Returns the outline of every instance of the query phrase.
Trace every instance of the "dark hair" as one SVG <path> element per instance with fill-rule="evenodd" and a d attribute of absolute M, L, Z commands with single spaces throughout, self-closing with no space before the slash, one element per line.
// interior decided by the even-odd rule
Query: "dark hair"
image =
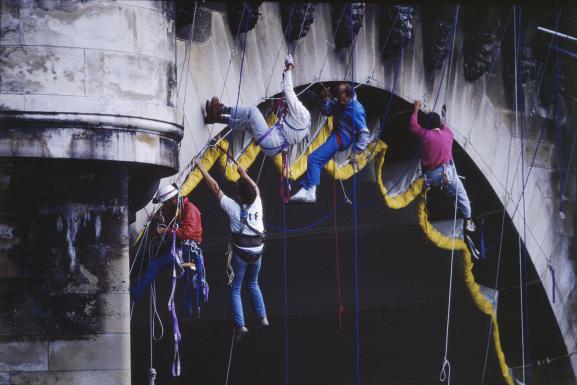
<path fill-rule="evenodd" d="M 237 190 L 241 203 L 246 205 L 250 205 L 255 201 L 256 197 L 256 190 L 247 180 L 240 178 L 237 183 Z"/>
<path fill-rule="evenodd" d="M 349 83 L 340 83 L 338 87 L 339 88 L 341 88 L 342 87 L 344 92 L 347 97 L 352 98 L 353 96 L 354 91 L 352 85 Z"/>
<path fill-rule="evenodd" d="M 431 112 L 425 116 L 425 127 L 426 129 L 430 129 L 441 128 L 441 119 L 439 115 L 435 112 Z"/>

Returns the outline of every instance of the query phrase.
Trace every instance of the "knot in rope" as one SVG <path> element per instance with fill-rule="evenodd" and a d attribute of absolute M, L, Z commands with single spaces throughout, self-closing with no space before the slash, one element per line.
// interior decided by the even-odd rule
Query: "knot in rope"
<path fill-rule="evenodd" d="M 450 363 L 446 356 L 443 359 L 443 361 L 441 371 L 439 377 L 440 382 L 444 382 L 447 381 L 447 384 L 450 385 L 451 373 L 451 368 Z"/>
<path fill-rule="evenodd" d="M 155 385 L 155 382 L 157 373 L 155 369 L 156 368 L 150 368 L 148 373 L 149 375 L 149 385 Z"/>

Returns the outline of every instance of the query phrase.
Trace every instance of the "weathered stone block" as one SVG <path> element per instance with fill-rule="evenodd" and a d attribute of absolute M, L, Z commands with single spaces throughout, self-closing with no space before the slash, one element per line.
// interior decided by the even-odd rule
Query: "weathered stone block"
<path fill-rule="evenodd" d="M 51 341 L 48 348 L 49 354 L 49 370 L 110 370 L 117 369 L 130 370 L 130 335 L 128 334 L 108 334 L 78 337 L 78 339 L 60 340 Z"/>
<path fill-rule="evenodd" d="M 524 140 L 524 144 L 525 152 L 524 156 L 525 166 L 525 176 L 534 157 L 533 167 L 538 167 L 548 169 L 555 168 L 558 164 L 555 145 L 542 141 L 541 142 L 530 140 Z"/>
<path fill-rule="evenodd" d="M 0 93 L 26 94 L 31 93 L 73 95 L 84 95 L 84 51 L 80 49 L 48 47 L 0 47 L 0 56 L 3 60 L 0 70 Z"/>
<path fill-rule="evenodd" d="M 134 53 L 140 54 L 167 60 L 174 58 L 175 44 L 175 30 L 174 21 L 157 12 L 145 8 L 135 7 L 133 10 L 136 22 L 131 26 L 134 30 L 135 42 Z"/>
<path fill-rule="evenodd" d="M 117 99 L 129 99 L 136 101 L 168 105 L 173 105 L 172 85 L 169 80 L 171 76 L 172 66 L 169 62 L 149 57 L 142 57 L 125 54 L 88 50 L 86 50 L 86 96 L 103 97 Z"/>
<path fill-rule="evenodd" d="M 0 94 L 0 111 L 4 110 L 7 111 L 20 111 L 24 109 L 25 103 L 25 99 L 24 95 L 6 94 Z"/>
<path fill-rule="evenodd" d="M 94 113 L 129 116 L 142 116 L 143 113 L 142 104 L 131 101 L 96 97 L 84 97 L 53 95 L 25 95 L 25 109 L 30 111 L 53 112 L 77 114 L 87 114 Z"/>
<path fill-rule="evenodd" d="M 162 0 L 117 0 L 117 2 L 123 5 L 133 7 L 137 7 L 155 11 L 162 12 L 166 10 L 166 2 Z"/>
<path fill-rule="evenodd" d="M 99 296 L 99 308 L 97 311 L 97 316 L 99 320 L 100 326 L 99 328 L 101 332 L 110 333 L 130 333 L 130 312 L 129 301 L 130 301 L 128 292 L 120 294 L 103 294 Z"/>
<path fill-rule="evenodd" d="M 23 43 L 27 45 L 44 45 L 113 50 L 125 52 L 133 52 L 135 43 L 135 24 L 134 13 L 131 8 L 120 6 L 111 2 L 92 1 L 88 2 L 76 1 L 47 1 L 43 2 L 25 2 L 21 10 L 21 18 L 23 34 Z"/>
<path fill-rule="evenodd" d="M 20 44 L 20 31 L 21 27 L 20 16 L 20 1 L 14 0 L 6 0 L 1 2 L 0 3 L 0 41 L 4 44 Z"/>
<path fill-rule="evenodd" d="M 0 385 L 9 385 L 10 383 L 10 373 L 6 372 L 0 372 Z"/>
<path fill-rule="evenodd" d="M 47 341 L 39 340 L 32 340 L 8 341 L 0 341 L 0 371 L 39 371 L 48 369 L 48 345 Z"/>
<path fill-rule="evenodd" d="M 126 384 L 130 384 L 130 370 L 100 370 L 98 371 L 74 371 L 70 372 L 66 371 L 34 372 L 23 372 L 11 374 L 10 380 L 12 385 L 76 385 L 80 384 L 85 385 L 95 385 L 112 384 L 117 385 Z"/>

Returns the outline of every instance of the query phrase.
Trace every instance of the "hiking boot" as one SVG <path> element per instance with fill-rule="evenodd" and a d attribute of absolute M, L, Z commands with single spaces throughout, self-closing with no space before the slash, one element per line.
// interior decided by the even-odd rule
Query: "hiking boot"
<path fill-rule="evenodd" d="M 269 325 L 268 319 L 265 315 L 264 317 L 260 318 L 257 319 L 257 328 L 268 327 Z"/>
<path fill-rule="evenodd" d="M 234 333 L 235 337 L 235 342 L 238 343 L 242 341 L 246 336 L 249 332 L 249 330 L 244 326 L 238 326 L 240 327 L 235 327 Z"/>
<path fill-rule="evenodd" d="M 470 232 L 475 232 L 476 228 L 476 227 L 472 219 L 473 218 L 469 218 L 465 220 L 465 231 Z"/>
<path fill-rule="evenodd" d="M 219 122 L 221 113 L 220 114 L 220 109 L 225 106 L 220 102 L 218 97 L 214 96 L 210 101 L 207 100 L 205 105 L 206 113 L 205 123 L 210 124 Z"/>
<path fill-rule="evenodd" d="M 295 194 L 291 197 L 289 198 L 289 202 L 295 202 L 312 203 L 316 202 L 316 186 L 312 186 L 308 189 L 307 189 L 303 187 Z"/>

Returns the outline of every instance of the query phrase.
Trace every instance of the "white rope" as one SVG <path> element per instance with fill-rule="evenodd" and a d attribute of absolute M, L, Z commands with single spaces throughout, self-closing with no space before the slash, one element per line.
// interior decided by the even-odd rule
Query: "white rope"
<path fill-rule="evenodd" d="M 264 153 L 263 152 L 263 157 L 259 171 L 256 181 L 257 185 L 260 179 L 263 168 L 267 155 Z"/>
<path fill-rule="evenodd" d="M 327 48 L 327 51 L 320 69 L 318 75 L 314 78 L 312 82 L 308 84 L 305 88 L 295 95 L 299 96 L 305 92 L 314 85 L 320 82 L 321 76 L 327 61 L 329 53 L 329 48 Z M 347 7 L 343 7 L 343 11 L 342 11 L 338 22 L 332 37 L 333 39 L 333 43 L 327 40 L 328 46 L 334 47 L 334 41 L 337 32 L 343 19 Z M 261 103 L 267 100 L 280 100 L 284 98 L 280 97 L 266 97 L 270 83 L 270 77 L 269 82 L 265 91 L 265 96 L 261 99 Z M 277 60 L 278 58 L 278 52 L 277 54 Z M 276 59 L 275 61 L 275 67 L 276 65 Z M 286 29 L 285 34 L 286 36 Z M 280 46 L 279 51 L 280 53 Z M 271 76 L 272 79 L 272 73 Z"/>
<path fill-rule="evenodd" d="M 302 32 L 304 27 L 305 22 L 306 22 L 310 5 L 310 2 L 307 2 L 307 7 L 303 16 L 303 20 L 301 24 L 301 26 L 298 37 L 293 47 L 293 51 L 292 54 L 294 55 L 296 51 L 298 44 L 298 43 L 302 36 Z M 289 53 L 290 51 L 290 46 L 289 48 Z"/>
<path fill-rule="evenodd" d="M 450 324 L 450 318 L 452 298 L 453 267 L 454 263 L 455 240 L 456 236 L 457 209 L 458 203 L 459 185 L 457 182 L 457 189 L 455 194 L 454 219 L 452 237 L 452 244 L 450 268 L 449 285 L 448 299 L 447 316 L 446 326 L 445 345 L 444 355 L 439 380 L 443 382 L 447 381 L 447 385 L 450 385 L 451 381 L 451 367 L 450 362 L 448 359 L 448 348 Z M 454 171 L 454 177 L 459 178 L 455 166 Z"/>
<path fill-rule="evenodd" d="M 156 318 L 160 327 L 160 334 L 158 337 L 154 334 L 156 329 L 153 321 L 153 337 L 154 341 L 159 341 L 163 338 L 164 334 L 164 328 L 162 320 L 158 312 L 157 305 L 156 287 L 154 282 L 152 282 L 151 285 L 151 293 L 152 297 L 153 309 L 154 318 Z"/>
<path fill-rule="evenodd" d="M 235 343 L 235 333 L 233 328 L 233 330 L 230 349 L 229 354 L 227 369 L 225 383 L 225 385 L 228 385 L 229 377 L 230 370 L 233 352 L 234 347 Z"/>
<path fill-rule="evenodd" d="M 452 42 L 451 53 L 448 64 L 447 69 L 447 76 L 445 90 L 445 106 L 448 96 L 449 88 L 449 84 L 451 79 L 452 67 L 454 54 L 454 50 L 457 31 L 459 13 L 460 11 L 460 7 L 461 6 L 457 5 L 456 13 L 454 17 L 455 17 L 454 29 Z"/>
<path fill-rule="evenodd" d="M 190 61 L 190 53 L 193 39 L 195 20 L 197 8 L 197 0 L 194 3 L 194 10 L 192 24 L 187 46 L 185 49 L 185 57 L 184 57 L 181 69 L 181 76 L 178 82 L 177 93 L 178 98 L 180 91 L 180 85 L 182 82 L 182 77 L 184 76 L 185 70 L 184 72 L 185 67 L 188 68 L 188 64 Z M 185 98 L 186 96 L 186 83 L 185 85 Z M 186 81 L 188 81 L 188 75 L 187 77 Z"/>
<path fill-rule="evenodd" d="M 519 257 L 519 277 L 520 281 L 519 285 L 520 293 L 520 306 L 521 328 L 522 364 L 523 365 L 522 372 L 522 380 L 524 384 L 526 380 L 525 365 L 525 340 L 523 302 L 523 292 L 522 269 L 522 261 L 521 242 L 520 233 L 518 237 Z M 515 82 L 514 86 L 515 96 L 515 128 L 517 133 L 519 132 L 518 127 L 519 123 L 518 99 L 518 72 L 517 33 L 517 29 L 516 6 L 513 6 L 514 49 L 514 70 Z"/>

